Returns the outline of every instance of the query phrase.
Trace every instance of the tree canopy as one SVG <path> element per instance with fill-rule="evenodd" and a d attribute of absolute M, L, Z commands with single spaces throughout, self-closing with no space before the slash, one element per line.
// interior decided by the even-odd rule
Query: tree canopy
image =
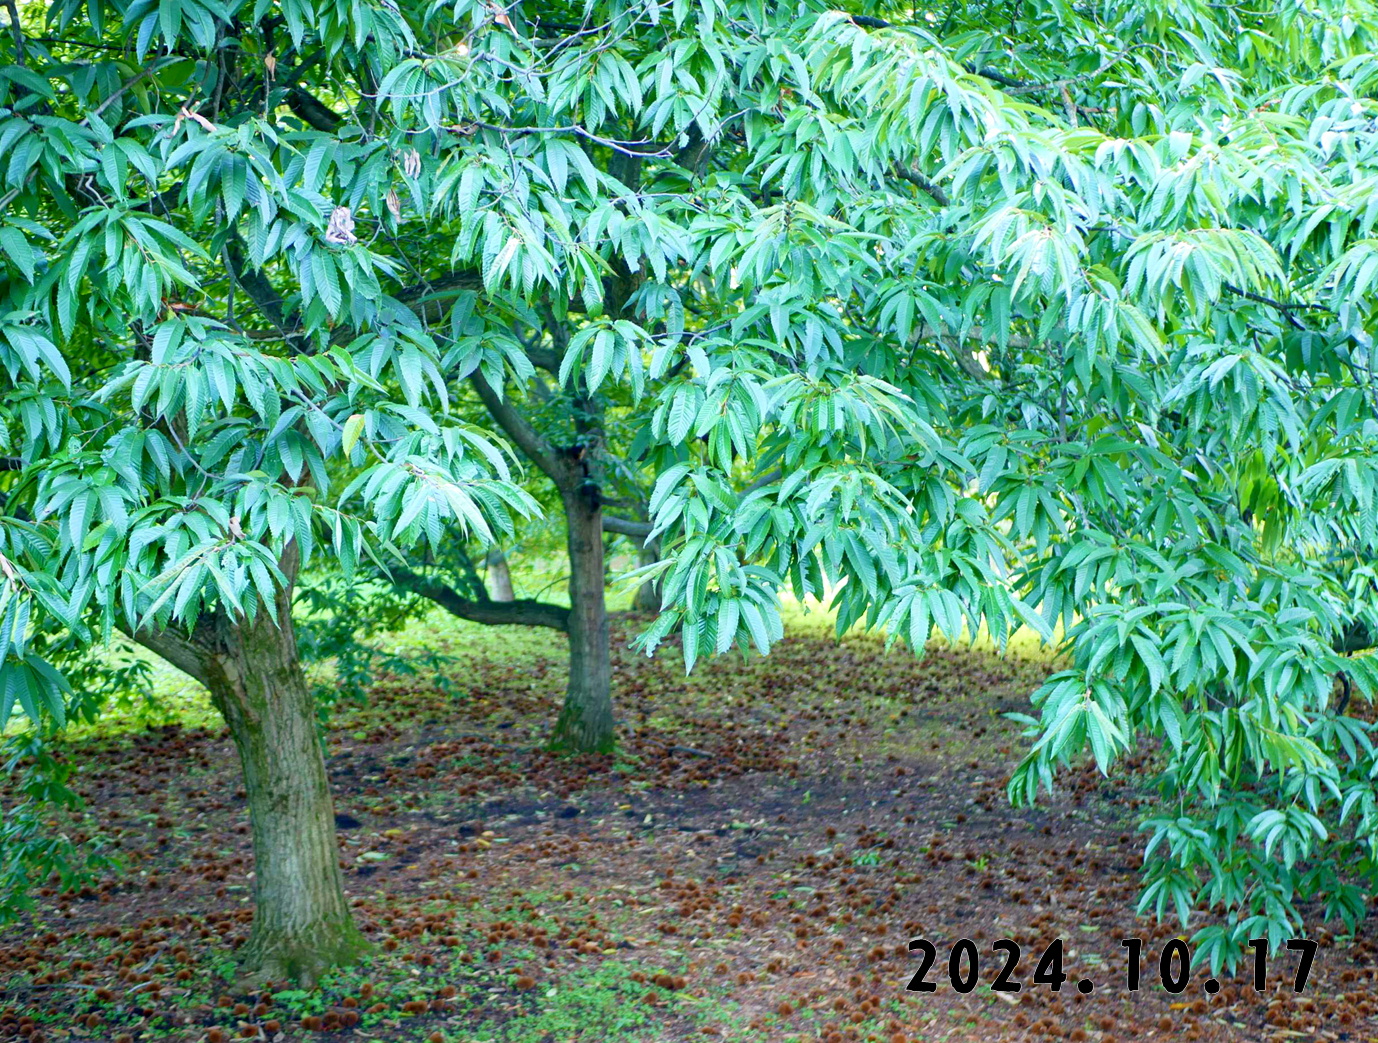
<path fill-rule="evenodd" d="M 840 627 L 879 626 L 920 651 L 931 636 L 1034 628 L 1065 651 L 1069 665 L 1035 695 L 1031 754 L 1009 785 L 1025 801 L 1087 751 L 1106 772 L 1136 743 L 1161 742 L 1163 812 L 1151 820 L 1143 902 L 1161 912 L 1215 911 L 1198 936 L 1213 963 L 1233 962 L 1249 937 L 1295 933 L 1304 895 L 1351 921 L 1360 915 L 1378 854 L 1377 764 L 1368 724 L 1345 712 L 1372 695 L 1378 673 L 1355 649 L 1378 621 L 1373 572 L 1378 391 L 1374 381 L 1376 22 L 1371 4 L 952 4 L 925 8 L 682 0 L 556 4 L 57 0 L 47 11 L 11 4 L 0 85 L 3 425 L 3 712 L 61 720 L 71 699 L 58 652 L 127 631 L 194 671 L 207 667 L 181 644 L 215 620 L 215 661 L 270 648 L 255 619 L 290 628 L 289 592 L 298 570 L 428 564 L 469 533 L 486 542 L 536 505 L 511 463 L 513 449 L 557 485 L 575 539 L 597 550 L 600 607 L 603 487 L 612 462 L 644 484 L 663 607 L 640 640 L 647 652 L 677 634 L 687 664 L 738 645 L 766 652 L 781 633 L 778 594 L 830 598 Z M 612 454 L 604 429 L 610 415 L 634 434 Z"/>

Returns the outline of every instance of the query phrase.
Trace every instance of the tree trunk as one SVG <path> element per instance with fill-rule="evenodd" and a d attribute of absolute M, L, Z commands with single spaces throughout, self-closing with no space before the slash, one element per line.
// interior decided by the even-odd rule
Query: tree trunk
<path fill-rule="evenodd" d="M 253 837 L 255 914 L 249 940 L 239 956 L 245 986 L 283 979 L 313 984 L 327 968 L 355 962 L 369 946 L 353 922 L 343 890 L 332 802 L 323 754 L 317 737 L 315 705 L 300 664 L 291 617 L 291 589 L 280 591 L 275 606 L 261 606 L 253 621 L 232 620 L 221 610 L 199 621 L 190 641 L 170 633 L 137 635 L 140 641 L 202 681 L 228 726 L 241 760 Z M 283 564 L 288 577 L 294 576 L 296 552 L 292 545 Z M 169 649 L 169 640 L 183 647 Z"/>
<path fill-rule="evenodd" d="M 569 656 L 569 678 L 565 701 L 551 743 L 554 748 L 582 752 L 611 752 L 614 745 L 614 726 L 611 693 L 610 633 L 604 597 L 604 551 L 601 509 L 595 488 L 583 485 L 562 494 L 566 519 L 570 576 L 569 591 L 571 606 L 568 618 Z"/>
<path fill-rule="evenodd" d="M 639 613 L 654 614 L 659 613 L 661 605 L 661 584 L 659 578 L 644 581 L 638 588 L 633 603 L 634 610 Z M 660 560 L 659 540 L 652 540 L 649 544 L 641 547 L 638 553 L 638 566 L 643 567 L 653 564 Z"/>
<path fill-rule="evenodd" d="M 213 702 L 226 720 L 241 760 L 253 834 L 255 913 L 251 936 L 241 957 L 245 971 L 266 981 L 283 978 L 313 983 L 328 967 L 353 962 L 367 946 L 352 921 L 343 890 L 332 803 L 322 751 L 316 733 L 315 704 L 299 663 L 290 614 L 278 625 L 261 613 L 254 623 L 233 628 L 208 677 Z"/>
<path fill-rule="evenodd" d="M 470 378 L 482 402 L 507 435 L 559 488 L 566 517 L 567 544 L 571 573 L 569 588 L 571 607 L 566 618 L 570 648 L 569 679 L 565 701 L 551 740 L 552 749 L 610 752 L 614 745 L 614 725 L 611 698 L 610 636 L 604 597 L 604 548 L 598 461 L 602 439 L 601 409 L 588 396 L 575 394 L 574 419 L 578 444 L 557 449 L 476 371 Z M 625 300 L 625 294 L 611 293 L 608 314 L 616 314 Z"/>
<path fill-rule="evenodd" d="M 486 556 L 487 578 L 490 600 L 497 602 L 512 602 L 515 597 L 508 562 L 500 548 L 493 547 Z"/>

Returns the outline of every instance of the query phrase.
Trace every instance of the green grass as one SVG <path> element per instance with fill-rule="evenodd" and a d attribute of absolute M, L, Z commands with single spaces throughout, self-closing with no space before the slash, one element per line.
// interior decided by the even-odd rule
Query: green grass
<path fill-rule="evenodd" d="M 65 730 L 65 737 L 75 740 L 142 730 L 163 725 L 175 724 L 188 728 L 219 728 L 223 722 L 211 704 L 208 693 L 202 685 L 165 661 L 117 634 L 103 654 L 107 662 L 114 663 L 136 660 L 148 665 L 149 689 L 145 697 L 123 695 L 107 702 L 97 720 L 92 724 L 74 723 Z M 28 727 L 27 719 L 19 712 L 7 724 L 4 734 L 14 734 Z"/>
<path fill-rule="evenodd" d="M 631 975 L 638 968 L 617 962 L 604 961 L 589 968 L 576 971 L 558 982 L 540 986 L 527 995 L 532 997 L 529 1011 L 504 1021 L 500 1027 L 489 1021 L 466 1031 L 466 1037 L 477 1043 L 544 1043 L 548 1041 L 639 1041 L 656 1038 L 658 1025 L 653 1022 L 650 1005 L 641 998 L 650 991 L 659 994 L 661 1008 L 677 1005 L 677 994 L 632 981 Z M 662 971 L 658 968 L 643 971 L 650 977 Z"/>
<path fill-rule="evenodd" d="M 117 634 L 105 654 L 110 662 L 138 660 L 148 664 L 150 684 L 147 696 L 110 700 L 94 724 L 72 724 L 64 733 L 69 740 L 105 736 L 173 724 L 189 728 L 219 728 L 222 723 L 204 688 L 181 671 Z M 438 608 L 375 642 L 384 651 L 405 656 L 434 651 L 461 661 L 471 659 L 501 666 L 519 666 L 542 660 L 562 665 L 565 655 L 562 637 L 544 628 L 512 626 L 494 627 L 458 619 Z M 780 608 L 787 636 L 834 638 L 836 616 L 815 598 L 802 603 L 784 593 Z M 563 571 L 553 566 L 513 574 L 517 597 L 535 597 L 566 604 Z M 711 660 L 704 663 L 689 678 L 683 678 L 681 654 L 675 646 L 665 646 L 656 654 L 674 665 L 673 672 L 692 693 L 715 702 L 722 696 Z M 1006 654 L 1046 662 L 1052 654 L 1034 632 L 1024 627 L 1007 641 Z M 613 584 L 608 595 L 609 611 L 628 609 L 634 592 Z M 312 681 L 327 686 L 334 676 L 331 663 L 315 663 L 307 668 Z M 854 628 L 841 639 L 883 645 L 886 636 Z M 992 652 L 998 649 L 984 629 L 973 642 L 965 639 L 956 645 Z M 29 726 L 22 713 L 16 712 L 3 734 L 15 734 Z M 896 645 L 891 654 L 910 655 L 906 648 Z M 753 651 L 744 654 L 747 662 L 761 658 Z M 733 651 L 726 655 L 740 661 L 744 653 Z M 949 644 L 941 640 L 931 643 L 934 649 Z M 462 666 L 453 673 L 462 675 Z"/>

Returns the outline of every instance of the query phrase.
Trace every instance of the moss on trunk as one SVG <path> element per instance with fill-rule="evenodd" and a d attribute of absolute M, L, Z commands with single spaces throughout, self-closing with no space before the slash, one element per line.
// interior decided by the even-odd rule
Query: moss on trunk
<path fill-rule="evenodd" d="M 332 803 L 323 755 L 317 736 L 314 701 L 299 663 L 290 615 L 276 622 L 262 613 L 252 624 L 236 627 L 217 661 L 221 675 L 211 686 L 212 698 L 226 720 L 241 760 L 250 813 L 255 861 L 255 915 L 251 936 L 240 957 L 245 974 L 266 981 L 280 978 L 313 983 L 329 967 L 354 962 L 367 948 L 365 941 L 352 922 L 343 889 Z"/>
<path fill-rule="evenodd" d="M 291 616 L 291 586 L 279 592 L 274 605 L 262 606 L 252 621 L 231 618 L 222 609 L 201 618 L 189 639 L 171 632 L 135 635 L 139 641 L 196 677 L 209 689 L 212 701 L 227 723 L 241 761 L 253 837 L 255 915 L 249 940 L 239 956 L 246 985 L 284 979 L 311 984 L 328 968 L 356 961 L 367 949 L 367 942 L 354 925 L 343 889 L 332 802 L 324 758 L 317 735 L 315 702 L 301 667 Z M 296 574 L 295 547 L 284 556 L 283 571 L 290 578 Z"/>

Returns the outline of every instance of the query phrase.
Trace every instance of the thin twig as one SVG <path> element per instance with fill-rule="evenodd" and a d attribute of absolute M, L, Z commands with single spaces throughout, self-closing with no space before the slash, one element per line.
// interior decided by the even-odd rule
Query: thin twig
<path fill-rule="evenodd" d="M 91 115 L 99 116 L 112 104 L 139 82 L 173 62 L 184 60 L 179 56 L 170 56 L 160 62 L 156 62 L 141 71 L 126 81 L 92 111 Z"/>
<path fill-rule="evenodd" d="M 641 741 L 650 743 L 672 752 L 682 752 L 709 758 L 713 758 L 717 755 L 699 749 L 680 745 L 671 745 L 643 735 L 638 735 L 635 737 Z"/>

